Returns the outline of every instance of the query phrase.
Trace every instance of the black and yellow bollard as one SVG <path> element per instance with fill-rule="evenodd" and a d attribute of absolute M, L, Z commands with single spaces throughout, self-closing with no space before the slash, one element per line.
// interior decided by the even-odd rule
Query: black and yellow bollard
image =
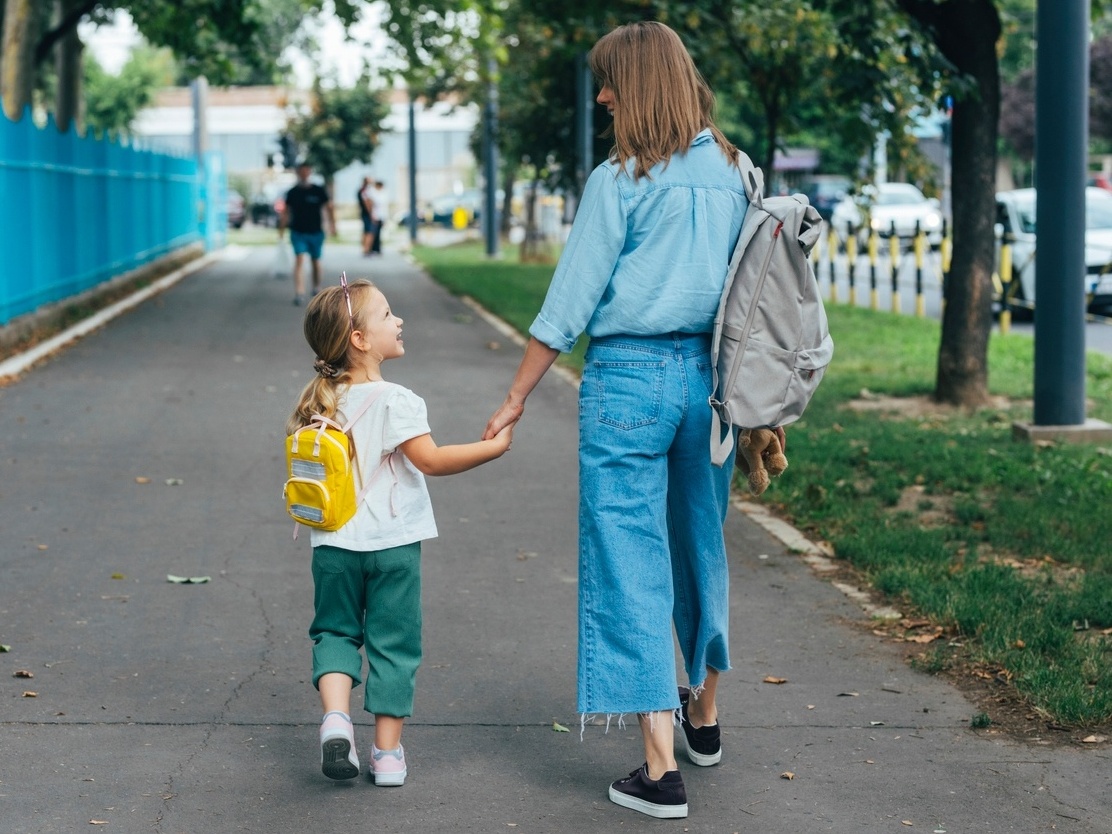
<path fill-rule="evenodd" d="M 950 230 L 950 226 L 947 220 L 943 217 L 942 238 L 940 246 L 940 271 L 941 308 L 944 312 L 945 307 L 946 287 L 949 276 L 952 256 L 952 240 Z"/>
<path fill-rule="evenodd" d="M 999 258 L 999 267 L 998 271 L 1001 288 L 1000 295 L 1001 299 L 1000 304 L 999 323 L 1001 335 L 1009 334 L 1012 315 L 1011 310 L 1011 302 L 1014 292 L 1012 284 L 1014 277 L 1012 259 L 1012 245 L 1006 234 L 1001 243 Z"/>
<path fill-rule="evenodd" d="M 848 277 L 848 301 L 851 306 L 856 306 L 855 274 L 857 254 L 857 240 L 855 231 L 852 227 L 852 225 L 847 223 L 846 250 Z"/>
<path fill-rule="evenodd" d="M 919 221 L 916 222 L 914 245 L 916 298 L 915 304 L 916 316 L 921 318 L 925 317 L 925 303 L 923 289 L 923 274 L 925 262 L 925 250 L 927 242 L 926 232 L 921 228 Z"/>
<path fill-rule="evenodd" d="M 870 309 L 874 311 L 878 310 L 878 282 L 877 278 L 878 262 L 879 236 L 875 228 L 871 228 L 868 240 L 868 256 L 870 268 Z"/>
<path fill-rule="evenodd" d="M 830 302 L 833 304 L 837 303 L 837 289 L 835 269 L 835 263 L 838 247 L 838 241 L 836 232 L 832 224 L 828 224 L 828 243 L 827 248 L 828 270 L 830 286 Z"/>
<path fill-rule="evenodd" d="M 899 245 L 899 240 L 894 223 L 893 221 L 888 234 L 892 295 L 892 312 L 897 314 L 901 313 L 901 309 L 898 281 L 900 250 Z"/>

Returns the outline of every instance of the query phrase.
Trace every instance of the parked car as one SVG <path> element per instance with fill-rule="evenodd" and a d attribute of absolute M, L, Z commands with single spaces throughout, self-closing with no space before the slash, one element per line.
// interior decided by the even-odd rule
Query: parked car
<path fill-rule="evenodd" d="M 233 228 L 238 229 L 242 227 L 246 218 L 246 207 L 245 200 L 242 194 L 234 189 L 228 189 L 227 194 L 226 206 L 227 218 L 229 226 Z"/>
<path fill-rule="evenodd" d="M 291 175 L 279 175 L 280 179 L 263 183 L 257 192 L 251 198 L 248 211 L 252 224 L 272 227 L 277 227 L 280 216 L 285 206 L 285 196 L 288 191 L 296 182 L 296 176 Z"/>
<path fill-rule="evenodd" d="M 845 199 L 852 189 L 852 183 L 850 179 L 842 176 L 824 175 L 818 175 L 808 179 L 802 183 L 801 191 L 807 196 L 810 204 L 815 207 L 822 219 L 829 222 L 834 208 L 840 202 Z"/>
<path fill-rule="evenodd" d="M 1112 191 L 1112 179 L 1102 174 L 1094 174 L 1089 176 L 1086 183 L 1088 187 L 1094 187 L 1106 190 L 1107 191 Z"/>
<path fill-rule="evenodd" d="M 996 193 L 996 228 L 998 245 L 1005 240 L 1011 244 L 1012 250 L 1013 279 L 1018 280 L 1018 284 L 1010 295 L 1012 308 L 1017 311 L 1030 310 L 1035 300 L 1036 222 L 1036 189 L 1027 188 Z M 1090 297 L 1090 308 L 1105 309 L 1112 307 L 1112 193 L 1096 187 L 1090 187 L 1085 189 L 1086 219 L 1085 244 L 1085 291 Z"/>
<path fill-rule="evenodd" d="M 449 229 L 454 227 L 454 217 L 457 209 L 464 209 L 470 227 L 480 223 L 484 198 L 484 193 L 481 189 L 473 188 L 464 190 L 458 193 L 452 192 L 434 198 L 427 204 L 417 206 L 419 223 L 441 226 Z M 409 211 L 405 210 L 397 215 L 397 223 L 401 226 L 408 225 Z M 496 201 L 500 208 L 505 193 L 500 188 L 496 193 Z"/>
<path fill-rule="evenodd" d="M 884 183 L 864 186 L 859 194 L 843 199 L 833 210 L 830 223 L 843 240 L 849 229 L 854 230 L 861 245 L 866 243 L 871 229 L 883 237 L 889 234 L 894 225 L 897 236 L 904 240 L 913 239 L 918 228 L 925 232 L 931 247 L 939 246 L 942 239 L 943 219 L 939 201 L 934 198 L 928 198 L 914 185 L 907 183 Z"/>
<path fill-rule="evenodd" d="M 253 224 L 271 227 L 277 227 L 279 218 L 284 208 L 284 197 L 287 189 L 277 187 L 273 184 L 266 184 L 251 198 L 250 209 L 250 219 Z"/>

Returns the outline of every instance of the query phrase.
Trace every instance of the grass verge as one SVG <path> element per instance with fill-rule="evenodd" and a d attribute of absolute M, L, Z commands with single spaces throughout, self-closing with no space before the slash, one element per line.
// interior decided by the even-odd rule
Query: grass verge
<path fill-rule="evenodd" d="M 989 354 L 990 384 L 997 406 L 972 413 L 930 404 L 939 342 L 938 322 L 832 305 L 827 309 L 836 346 L 834 361 L 805 418 L 789 428 L 790 469 L 761 499 L 813 537 L 830 543 L 838 561 L 909 615 L 899 622 L 878 625 L 878 632 L 909 645 L 917 668 L 991 682 L 981 701 L 989 703 L 980 726 L 1007 724 L 1007 711 L 1017 732 L 1045 727 L 1078 730 L 1112 725 L 1112 448 L 1092 445 L 1032 444 L 1012 440 L 1012 420 L 1030 419 L 1033 388 L 1033 340 L 1022 336 L 992 337 Z M 512 248 L 498 261 L 486 260 L 478 243 L 441 249 L 417 247 L 413 253 L 435 279 L 455 294 L 468 295 L 524 333 L 539 309 L 553 266 L 516 263 Z M 1086 361 L 1089 416 L 1112 419 L 1112 358 L 1091 353 Z M 583 341 L 564 361 L 573 368 L 582 368 Z"/>

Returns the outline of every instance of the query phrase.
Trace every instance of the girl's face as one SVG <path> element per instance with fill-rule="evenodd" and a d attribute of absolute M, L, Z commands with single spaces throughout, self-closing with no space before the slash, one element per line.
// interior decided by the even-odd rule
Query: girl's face
<path fill-rule="evenodd" d="M 404 353 L 404 344 L 401 337 L 403 320 L 392 313 L 386 298 L 380 290 L 373 288 L 367 293 L 358 318 L 362 327 L 366 351 L 381 361 L 388 359 L 401 357 Z"/>
<path fill-rule="evenodd" d="M 612 89 L 608 86 L 602 86 L 595 100 L 601 105 L 605 106 L 609 114 L 613 116 L 616 99 Z"/>

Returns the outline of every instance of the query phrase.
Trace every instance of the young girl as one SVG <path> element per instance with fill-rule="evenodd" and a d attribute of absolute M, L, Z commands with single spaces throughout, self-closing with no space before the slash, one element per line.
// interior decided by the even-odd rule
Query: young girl
<path fill-rule="evenodd" d="M 375 785 L 403 785 L 408 770 L 400 741 L 404 718 L 412 714 L 415 675 L 421 659 L 420 542 L 438 535 L 423 475 L 447 475 L 462 472 L 501 456 L 511 445 L 510 427 L 490 439 L 461 445 L 438 446 L 431 437 L 424 401 L 405 387 L 382 380 L 382 362 L 403 356 L 402 319 L 393 314 L 383 293 L 366 279 L 349 283 L 341 276 L 341 286 L 327 288 L 310 302 L 304 322 L 305 337 L 316 355 L 316 377 L 306 386 L 286 427 L 288 435 L 308 424 L 314 414 L 323 414 L 341 423 L 370 397 L 377 398 L 351 429 L 357 474 L 371 483 L 354 517 L 336 532 L 312 530 L 315 615 L 310 630 L 313 647 L 313 681 L 320 694 L 324 713 L 320 734 L 322 772 L 332 779 L 352 779 L 360 773 L 349 710 L 352 687 L 362 683 L 360 646 L 365 647 L 370 668 L 364 692 L 364 709 L 376 716 L 371 772 Z"/>

